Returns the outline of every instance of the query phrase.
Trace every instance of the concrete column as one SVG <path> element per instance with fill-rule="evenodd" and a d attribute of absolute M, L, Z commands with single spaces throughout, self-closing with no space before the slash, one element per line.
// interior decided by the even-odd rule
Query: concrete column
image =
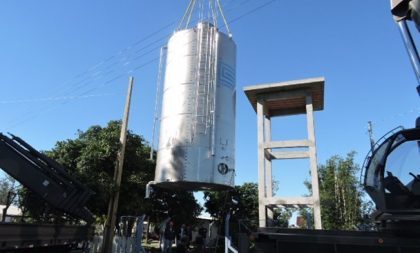
<path fill-rule="evenodd" d="M 308 133 L 308 140 L 312 143 L 309 147 L 309 154 L 311 175 L 312 191 L 313 204 L 315 229 L 322 229 L 321 216 L 320 204 L 319 189 L 318 175 L 317 168 L 317 161 L 316 146 L 314 126 L 313 111 L 312 98 L 309 94 L 306 97 L 307 127 Z"/>
<path fill-rule="evenodd" d="M 258 142 L 258 180 L 259 188 L 258 186 L 259 208 L 259 227 L 266 227 L 266 208 L 264 203 L 264 199 L 266 196 L 266 191 L 265 187 L 266 179 L 265 166 L 264 143 L 264 101 L 259 99 L 257 102 L 257 120 Z"/>
<path fill-rule="evenodd" d="M 266 189 L 266 197 L 269 198 L 273 197 L 273 187 L 272 189 L 273 184 L 272 169 L 272 161 L 270 160 L 265 159 L 265 163 L 266 183 L 265 187 Z M 266 116 L 264 118 L 264 141 L 269 143 L 272 139 L 271 138 L 271 118 Z M 268 208 L 266 208 L 266 212 L 267 226 L 273 226 L 273 221 L 274 215 L 272 209 Z M 271 148 L 267 150 L 271 152 Z"/>

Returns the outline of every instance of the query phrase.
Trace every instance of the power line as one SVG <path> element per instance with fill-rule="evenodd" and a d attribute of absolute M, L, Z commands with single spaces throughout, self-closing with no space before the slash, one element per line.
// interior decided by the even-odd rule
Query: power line
<path fill-rule="evenodd" d="M 73 78 L 66 82 L 60 87 L 59 85 L 55 90 L 61 91 L 63 90 L 63 86 L 69 83 L 74 80 L 82 77 L 88 75 L 94 71 L 110 62 L 119 60 L 131 50 L 140 45 L 144 42 L 156 35 L 167 29 L 172 27 L 176 24 L 177 20 L 173 20 L 157 30 L 149 34 L 128 46 L 121 50 L 117 53 L 95 64 L 91 67 L 85 71 L 77 75 Z M 138 50 L 134 51 L 137 53 L 158 42 L 163 40 L 171 35 L 171 33 L 167 33 L 167 34 L 152 42 Z M 237 5 L 230 9 L 227 12 L 231 11 L 238 6 L 242 6 L 251 1 L 250 0 L 246 0 L 239 3 L 235 1 L 229 2 Z M 83 84 L 89 77 L 85 78 L 77 83 Z M 115 63 L 108 65 L 107 69 L 117 64 Z M 160 48 L 159 46 L 154 49 Z M 133 57 L 137 59 L 139 57 Z"/>
<path fill-rule="evenodd" d="M 247 16 L 256 12 L 263 8 L 268 6 L 277 1 L 278 0 L 273 0 L 266 2 L 247 12 L 229 21 L 228 23 L 231 24 L 240 20 L 246 16 Z"/>
<path fill-rule="evenodd" d="M 160 37 L 132 53 L 137 46 L 175 24 L 177 22 L 173 21 L 154 32 L 135 42 L 129 46 L 121 50 L 116 54 L 105 59 L 96 64 L 87 70 L 77 75 L 72 79 L 64 83 L 61 87 L 57 86 L 57 92 L 49 97 L 75 97 L 86 96 L 90 93 L 100 88 L 102 88 L 123 77 L 127 74 L 132 74 L 137 71 L 159 59 L 159 57 L 154 58 L 125 71 L 126 66 L 130 65 L 135 61 L 142 59 L 147 55 L 159 49 L 167 43 L 161 44 L 144 53 L 137 55 L 137 54 L 170 36 L 170 34 Z M 58 106 L 57 104 L 51 106 L 47 106 L 35 111 L 31 107 L 27 113 L 22 116 L 17 120 L 10 121 L 12 127 L 22 124 L 42 113 L 49 111 Z M 276 1 L 277 0 L 272 0 L 262 4 L 239 16 L 229 21 L 228 24 L 235 22 L 267 6 Z M 251 1 L 250 0 L 246 0 L 238 4 L 238 6 L 243 6 Z M 109 79 L 95 85 L 94 83 L 105 78 Z M 115 70 L 116 67 L 122 67 L 123 69 L 119 71 Z M 78 82 L 70 86 L 68 84 L 72 84 L 73 80 Z M 228 12 L 233 11 L 234 7 L 226 11 Z M 112 77 L 108 78 L 112 73 L 116 74 Z M 69 100 L 63 100 L 65 105 Z M 118 66 L 118 60 L 120 64 Z"/>
<path fill-rule="evenodd" d="M 121 50 L 116 54 L 109 57 L 95 64 L 82 73 L 76 75 L 71 79 L 63 83 L 63 85 L 58 85 L 53 91 L 49 93 L 51 97 L 59 96 L 76 92 L 81 88 L 89 84 L 93 80 L 97 80 L 115 71 L 110 69 L 119 64 L 124 66 L 129 64 L 133 61 L 141 58 L 151 52 L 151 51 L 159 49 L 162 45 L 155 47 L 148 52 L 138 55 L 135 54 L 140 52 L 155 44 L 168 38 L 171 34 L 166 34 L 137 50 L 135 48 L 154 36 L 171 27 L 177 22 L 173 20 L 156 31 L 149 34 Z M 249 2 L 251 0 L 246 0 L 242 2 L 232 1 L 237 6 L 241 6 Z M 234 10 L 232 8 L 227 11 Z M 130 51 L 134 51 L 134 54 L 131 52 Z M 75 80 L 76 82 L 72 84 Z"/>
<path fill-rule="evenodd" d="M 99 97 L 113 95 L 112 93 L 106 93 L 104 94 L 94 94 L 79 96 L 71 96 L 51 97 L 38 98 L 30 99 L 10 100 L 6 100 L 0 101 L 0 104 L 13 104 L 28 103 L 47 102 L 53 101 L 70 100 L 82 99 L 95 97 Z"/>
<path fill-rule="evenodd" d="M 104 74 L 93 78 L 86 78 L 78 82 L 76 87 L 75 87 L 69 92 L 63 93 L 67 96 L 71 95 L 76 96 L 83 96 L 100 88 L 107 86 L 114 81 L 138 70 L 148 65 L 157 60 L 157 58 L 154 58 L 144 63 L 141 63 L 135 66 L 131 69 L 125 71 L 123 70 L 118 72 L 111 70 Z M 114 76 L 108 78 L 103 81 L 95 86 L 89 86 L 89 82 L 97 81 L 101 79 L 105 76 L 108 76 L 111 72 L 116 72 Z M 28 109 L 30 110 L 25 114 L 39 114 L 46 110 L 50 110 L 47 105 L 35 111 L 34 111 L 32 107 Z M 8 122 L 14 126 L 18 125 L 13 122 L 17 121 L 21 123 L 20 124 L 25 122 L 28 120 L 20 120 L 26 117 L 26 115 L 21 115 L 19 119 L 11 122 Z M 142 57 L 137 59 L 142 58 L 148 54 L 152 53 L 156 49 L 154 48 L 141 55 Z M 59 92 L 58 96 L 64 96 L 62 91 L 61 94 Z M 51 106 L 55 107 L 58 106 L 57 104 Z M 34 117 L 30 116 L 31 120 Z M 72 94 L 78 93 L 75 95 Z"/>
<path fill-rule="evenodd" d="M 60 105 L 63 105 L 69 103 L 69 100 L 62 100 L 61 103 L 62 104 L 46 105 L 35 111 L 34 110 L 30 110 L 25 114 L 19 116 L 19 118 L 8 122 L 9 126 L 9 128 L 13 128 L 23 124 L 35 118 L 41 114 L 51 111 Z M 128 74 L 133 73 L 148 65 L 149 65 L 158 59 L 159 58 L 154 58 L 140 65 L 139 65 L 131 70 L 124 73 L 119 74 L 108 80 L 102 83 L 101 87 L 103 87 L 104 87 L 117 80 L 123 77 L 126 77 Z M 88 90 L 87 90 L 77 96 L 83 97 L 84 96 L 88 96 L 88 94 L 96 90 L 100 87 L 93 87 Z"/>

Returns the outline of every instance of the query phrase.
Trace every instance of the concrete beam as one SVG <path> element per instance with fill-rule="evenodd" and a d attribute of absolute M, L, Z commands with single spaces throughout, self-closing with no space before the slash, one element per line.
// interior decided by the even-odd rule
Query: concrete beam
<path fill-rule="evenodd" d="M 284 206 L 297 205 L 313 205 L 314 203 L 313 197 L 271 197 L 269 198 L 265 198 L 262 200 L 262 204 L 266 206 L 273 205 L 280 205 Z"/>
<path fill-rule="evenodd" d="M 273 141 L 265 142 L 264 144 L 264 148 L 268 149 L 275 148 L 288 148 L 309 147 L 314 146 L 314 142 L 310 140 L 304 139 L 306 140 L 297 140 L 277 141 Z"/>
<path fill-rule="evenodd" d="M 309 158 L 309 151 L 289 151 L 287 152 L 268 152 L 269 154 L 269 158 L 270 160 L 275 159 L 294 159 Z"/>

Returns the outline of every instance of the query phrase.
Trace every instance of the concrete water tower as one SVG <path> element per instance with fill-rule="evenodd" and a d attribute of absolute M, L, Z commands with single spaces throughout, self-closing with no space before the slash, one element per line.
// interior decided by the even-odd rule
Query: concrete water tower
<path fill-rule="evenodd" d="M 324 78 L 309 79 L 257 85 L 245 87 L 244 91 L 257 114 L 258 136 L 258 173 L 259 177 L 258 181 L 259 193 L 259 227 L 264 227 L 269 226 L 272 219 L 273 209 L 279 206 L 286 206 L 312 207 L 314 211 L 314 223 L 316 229 L 322 229 L 321 218 L 317 165 L 316 144 L 314 126 L 313 111 L 323 110 L 324 104 Z M 301 159 L 303 158 L 309 159 L 312 188 L 312 196 L 308 197 L 297 196 L 295 197 L 274 197 L 272 186 L 273 181 L 272 172 L 272 161 L 278 159 Z M 284 117 L 299 114 L 306 114 L 307 122 L 307 138 L 300 140 L 272 140 L 271 120 L 275 117 Z"/>

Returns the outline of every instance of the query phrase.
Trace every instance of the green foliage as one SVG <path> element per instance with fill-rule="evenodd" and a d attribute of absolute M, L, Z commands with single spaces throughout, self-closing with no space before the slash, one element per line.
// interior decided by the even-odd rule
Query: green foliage
<path fill-rule="evenodd" d="M 278 208 L 274 209 L 273 216 L 274 223 L 273 226 L 281 227 L 284 228 L 288 228 L 289 226 L 289 221 L 293 214 L 293 212 L 296 210 L 293 208 L 285 208 L 281 207 L 283 208 Z"/>
<path fill-rule="evenodd" d="M 349 152 L 345 158 L 336 155 L 327 160 L 325 165 L 321 165 L 318 167 L 319 179 L 319 185 L 321 206 L 322 222 L 323 229 L 350 230 L 354 230 L 362 222 L 362 218 L 366 204 L 363 203 L 363 190 L 359 184 L 356 176 L 360 169 L 358 165 L 354 161 L 355 152 Z M 311 190 L 311 185 L 309 182 L 304 183 Z M 306 217 L 306 213 L 300 213 L 305 217 Z"/>
<path fill-rule="evenodd" d="M 209 214 L 213 217 L 219 220 L 223 220 L 228 211 L 230 210 L 232 215 L 232 220 L 240 220 L 246 225 L 250 228 L 256 228 L 258 225 L 258 185 L 254 183 L 245 183 L 240 186 L 236 186 L 233 190 L 226 192 L 205 192 L 204 195 L 205 202 L 204 206 Z"/>
<path fill-rule="evenodd" d="M 192 193 L 193 192 L 181 191 L 183 190 L 176 191 L 159 188 L 155 188 L 149 199 L 146 202 L 149 207 L 148 209 L 147 216 L 150 217 L 150 221 L 155 222 L 159 222 L 169 217 L 175 222 L 175 226 L 179 226 L 182 224 L 186 224 L 191 225 L 195 223 L 195 218 L 200 215 L 202 210 L 201 206 L 197 203 Z"/>
<path fill-rule="evenodd" d="M 111 193 L 116 190 L 113 180 L 114 171 L 117 160 L 117 153 L 120 147 L 120 139 L 121 121 L 110 121 L 106 127 L 93 126 L 85 131 L 78 131 L 77 138 L 73 140 L 58 141 L 52 150 L 45 153 L 66 168 L 67 172 L 94 191 L 95 195 L 88 201 L 87 206 L 96 217 L 97 222 L 103 222 L 107 213 L 109 199 Z M 191 193 L 183 192 L 171 192 L 160 190 L 153 200 L 144 200 L 146 184 L 154 178 L 155 161 L 149 160 L 150 147 L 141 136 L 128 131 L 125 155 L 117 216 L 126 215 L 137 216 L 143 214 L 151 215 L 153 221 L 159 221 L 169 213 L 176 213 L 183 220 L 191 219 L 200 213 L 200 207 L 196 202 Z M 45 213 L 52 211 L 45 208 L 45 204 L 27 191 L 21 191 L 23 198 L 21 203 L 26 206 L 30 214 L 36 219 L 46 217 Z"/>
<path fill-rule="evenodd" d="M 15 190 L 15 180 L 11 177 L 6 175 L 6 176 L 0 179 L 0 205 L 7 205 L 11 203 L 7 203 L 7 197 L 9 193 L 10 192 L 14 192 Z"/>
<path fill-rule="evenodd" d="M 77 178 L 95 192 L 93 200 L 88 202 L 88 207 L 96 216 L 105 216 L 107 211 L 109 196 L 116 189 L 112 181 L 117 158 L 117 154 L 120 147 L 119 141 L 121 124 L 121 121 L 110 121 L 106 127 L 94 126 L 90 127 L 86 132 L 78 130 L 78 137 L 74 140 L 59 141 L 51 151 L 46 152 L 46 154 L 64 166 L 68 172 Z M 127 135 L 127 139 L 120 194 L 118 213 L 122 215 L 139 215 L 145 212 L 144 207 L 141 203 L 145 192 L 145 185 L 153 179 L 154 167 L 154 162 L 147 159 L 149 155 L 150 148 L 142 137 L 129 131 Z"/>

